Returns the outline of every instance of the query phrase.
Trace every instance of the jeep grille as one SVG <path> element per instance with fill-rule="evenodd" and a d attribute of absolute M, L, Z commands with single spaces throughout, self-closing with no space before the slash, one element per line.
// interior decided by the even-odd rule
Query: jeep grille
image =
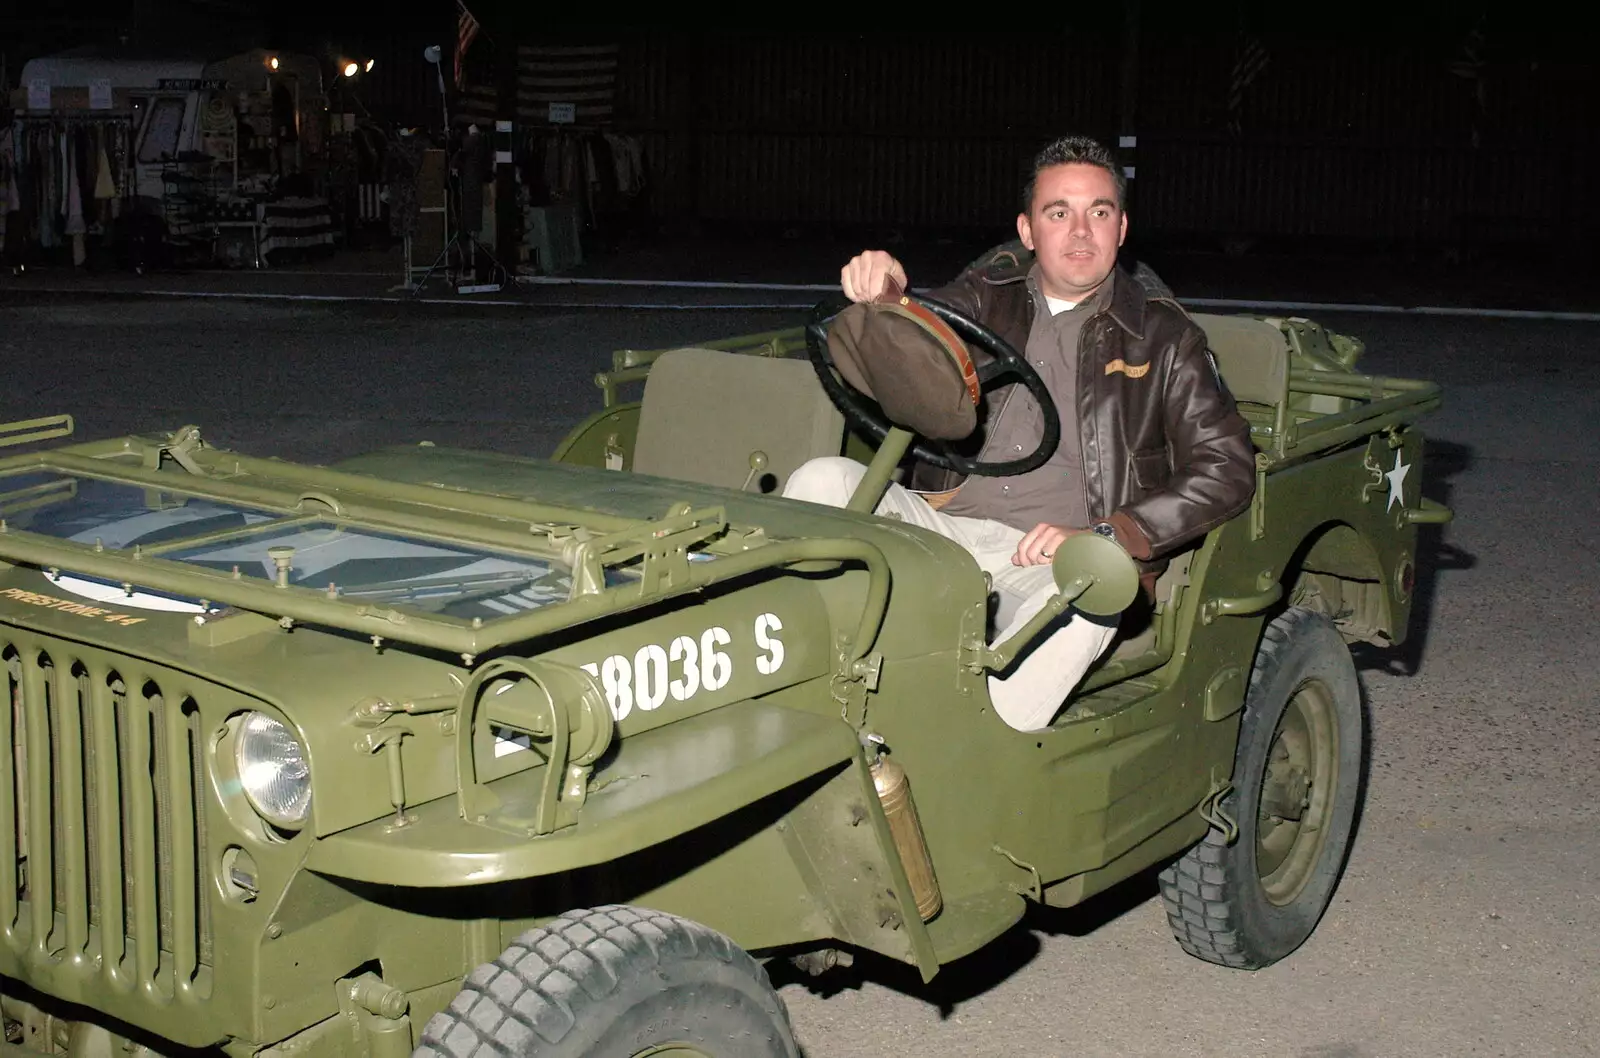
<path fill-rule="evenodd" d="M 178 996 L 192 1000 L 209 991 L 212 954 L 208 899 L 203 877 L 206 845 L 201 791 L 203 732 L 198 704 L 181 673 L 51 638 L 8 630 L 0 639 L 11 708 L 0 708 L 0 772 L 0 935 L 25 965 L 102 978 L 119 991 L 131 990 L 159 1002 Z"/>

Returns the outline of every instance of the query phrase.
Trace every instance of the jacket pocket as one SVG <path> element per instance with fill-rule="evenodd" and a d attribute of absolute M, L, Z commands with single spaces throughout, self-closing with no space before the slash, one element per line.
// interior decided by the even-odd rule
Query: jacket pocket
<path fill-rule="evenodd" d="M 1162 448 L 1135 451 L 1130 458 L 1131 470 L 1136 484 L 1143 491 L 1148 492 L 1161 488 L 1170 480 L 1171 472 L 1166 451 Z"/>

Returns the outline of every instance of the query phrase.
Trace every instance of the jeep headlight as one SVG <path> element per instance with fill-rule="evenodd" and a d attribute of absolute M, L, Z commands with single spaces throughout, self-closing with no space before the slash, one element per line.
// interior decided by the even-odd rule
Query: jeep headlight
<path fill-rule="evenodd" d="M 296 829 L 303 825 L 309 814 L 311 795 L 309 768 L 303 746 L 290 728 L 280 721 L 263 713 L 253 712 L 245 715 L 237 730 L 236 745 L 236 763 L 243 791 L 254 809 L 268 822 L 285 829 Z"/>

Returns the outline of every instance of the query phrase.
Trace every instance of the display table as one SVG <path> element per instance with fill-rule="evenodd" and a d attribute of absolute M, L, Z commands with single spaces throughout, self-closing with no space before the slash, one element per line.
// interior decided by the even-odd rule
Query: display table
<path fill-rule="evenodd" d="M 220 203 L 215 207 L 210 224 L 226 246 L 219 246 L 219 254 L 242 263 L 247 253 L 250 265 L 258 269 L 268 265 L 267 255 L 276 250 L 295 250 L 335 245 L 335 230 L 327 199 L 312 197 L 288 197 L 273 201 L 234 200 Z"/>

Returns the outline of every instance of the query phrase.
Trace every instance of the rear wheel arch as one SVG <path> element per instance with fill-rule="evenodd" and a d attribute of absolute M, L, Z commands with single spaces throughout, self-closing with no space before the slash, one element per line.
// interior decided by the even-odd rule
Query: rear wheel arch
<path fill-rule="evenodd" d="M 1364 641 L 1386 646 L 1395 640 L 1395 618 L 1386 574 L 1375 545 L 1355 527 L 1343 520 L 1330 520 L 1307 532 L 1286 565 L 1281 580 L 1284 587 L 1284 607 L 1297 606 L 1329 617 L 1346 641 Z"/>

